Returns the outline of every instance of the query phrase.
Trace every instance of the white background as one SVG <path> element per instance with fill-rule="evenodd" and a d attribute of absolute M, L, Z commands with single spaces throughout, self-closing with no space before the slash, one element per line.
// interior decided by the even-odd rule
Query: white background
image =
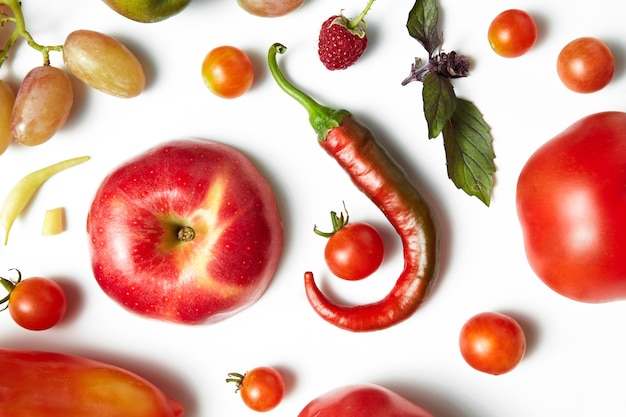
<path fill-rule="evenodd" d="M 289 388 L 283 403 L 269 415 L 294 417 L 309 400 L 333 387 L 356 382 L 374 382 L 395 390 L 440 417 L 621 416 L 625 414 L 626 361 L 625 304 L 590 305 L 571 301 L 551 291 L 532 273 L 525 259 L 515 208 L 515 181 L 525 160 L 541 144 L 581 117 L 601 110 L 626 110 L 626 27 L 614 0 L 494 1 L 443 0 L 439 2 L 445 49 L 467 54 L 474 62 L 471 77 L 454 81 L 457 95 L 474 101 L 492 128 L 498 171 L 490 208 L 456 189 L 446 176 L 442 138 L 427 140 L 419 83 L 400 86 L 416 56 L 425 57 L 423 48 L 409 36 L 404 24 L 414 0 L 378 0 L 368 15 L 370 45 L 358 64 L 348 70 L 330 73 L 318 60 L 316 52 L 318 25 L 341 9 L 356 16 L 366 0 L 311 0 L 291 15 L 270 19 L 248 15 L 232 0 L 194 0 L 187 9 L 165 22 L 139 24 L 117 15 L 99 0 L 25 0 L 24 7 L 28 30 L 40 44 L 60 44 L 72 29 L 89 29 L 105 32 L 125 42 L 144 62 L 149 82 L 142 96 L 127 100 L 110 97 L 76 83 L 77 99 L 70 121 L 52 140 L 34 149 L 12 145 L 0 160 L 0 199 L 24 174 L 63 159 L 88 154 L 91 161 L 52 177 L 13 226 L 8 246 L 0 247 L 0 272 L 19 267 L 24 276 L 41 275 L 60 280 L 69 295 L 69 313 L 61 325 L 45 332 L 33 332 L 18 328 L 6 312 L 0 314 L 0 346 L 52 350 L 84 355 L 122 366 L 148 378 L 185 405 L 187 417 L 253 416 L 225 381 L 226 373 L 266 365 L 280 368 Z M 103 177 L 119 163 L 158 143 L 188 135 L 230 143 L 250 156 L 274 188 L 284 220 L 285 248 L 279 269 L 267 293 L 251 308 L 217 325 L 184 326 L 145 319 L 123 310 L 100 291 L 91 272 L 84 221 L 93 195 Z M 382 299 L 397 278 L 402 264 L 400 244 L 386 220 L 318 145 L 304 110 L 276 86 L 267 70 L 265 56 L 274 41 L 289 47 L 278 61 L 292 82 L 326 105 L 346 108 L 368 125 L 424 191 L 442 224 L 442 272 L 432 295 L 412 318 L 388 330 L 359 334 L 340 330 L 320 319 L 308 305 L 302 283 L 303 271 L 312 269 L 321 285 L 353 303 Z M 387 244 L 387 260 L 375 275 L 359 283 L 340 283 L 327 272 L 322 255 L 325 241 L 311 232 L 313 225 L 329 226 L 329 210 L 339 210 L 345 200 L 353 220 L 370 221 L 382 230 Z M 516 317 L 526 332 L 528 347 L 524 361 L 510 373 L 496 377 L 474 371 L 460 357 L 457 334 L 467 318 L 480 311 L 501 311 Z M 605 90 L 587 96 L 570 92 L 560 83 L 555 70 L 556 55 L 567 42 L 581 36 L 598 36 L 611 47 L 618 63 L 615 78 Z M 206 90 L 200 75 L 201 62 L 209 49 L 226 44 L 239 46 L 253 58 L 256 72 L 255 86 L 244 96 L 233 100 L 220 99 Z M 489 23 L 500 11 L 519 7 L 533 14 L 539 27 L 539 41 L 527 55 L 512 60 L 498 57 L 485 40 Z M 40 64 L 40 55 L 22 42 L 0 73 L 15 84 L 32 66 Z M 67 209 L 67 232 L 54 237 L 40 237 L 44 210 L 58 205 Z M 52 64 L 62 66 L 61 55 L 52 53 Z"/>

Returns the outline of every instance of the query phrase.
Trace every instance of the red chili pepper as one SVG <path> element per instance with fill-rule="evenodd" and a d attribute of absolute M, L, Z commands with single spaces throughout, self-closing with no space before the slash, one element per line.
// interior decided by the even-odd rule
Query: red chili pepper
<path fill-rule="evenodd" d="M 10 417 L 153 417 L 182 417 L 184 413 L 182 405 L 176 401 L 167 397 L 154 385 L 129 371 L 107 364 L 81 357 L 51 352 L 14 350 L 0 348 L 0 415 Z"/>
<path fill-rule="evenodd" d="M 402 169 L 376 140 L 370 130 L 353 118 L 347 110 L 336 110 L 321 105 L 288 82 L 281 72 L 276 61 L 276 53 L 285 53 L 286 47 L 277 43 L 270 48 L 268 55 L 269 68 L 275 80 L 282 90 L 303 105 L 308 112 L 310 122 L 317 134 L 321 145 L 339 164 L 348 174 L 353 182 L 383 213 L 393 226 L 402 240 L 404 261 L 404 269 L 389 294 L 380 301 L 364 305 L 350 306 L 336 305 L 326 298 L 316 285 L 311 271 L 304 274 L 306 294 L 314 310 L 327 321 L 341 328 L 352 331 L 370 331 L 386 328 L 405 320 L 415 312 L 428 293 L 437 276 L 439 268 L 439 230 L 434 214 L 413 183 Z"/>

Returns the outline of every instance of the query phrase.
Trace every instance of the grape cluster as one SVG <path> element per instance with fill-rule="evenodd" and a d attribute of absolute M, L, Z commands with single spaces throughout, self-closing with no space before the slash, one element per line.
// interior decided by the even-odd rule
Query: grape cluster
<path fill-rule="evenodd" d="M 39 145 L 49 140 L 66 122 L 72 109 L 74 95 L 69 73 L 89 86 L 110 95 L 123 98 L 135 97 L 141 93 L 145 86 L 145 74 L 140 61 L 124 44 L 108 35 L 99 32 L 87 30 L 78 30 L 69 34 L 62 45 L 45 46 L 37 43 L 26 29 L 24 17 L 19 0 L 0 0 L 0 31 L 9 31 L 10 35 L 0 51 L 0 67 L 9 57 L 9 52 L 14 44 L 21 38 L 26 41 L 28 45 L 42 54 L 43 65 L 32 68 L 23 78 L 16 93 L 6 80 L 0 80 L 0 155 L 5 152 L 12 141 L 28 146 Z M 49 56 L 52 51 L 62 53 L 65 68 L 51 66 Z"/>

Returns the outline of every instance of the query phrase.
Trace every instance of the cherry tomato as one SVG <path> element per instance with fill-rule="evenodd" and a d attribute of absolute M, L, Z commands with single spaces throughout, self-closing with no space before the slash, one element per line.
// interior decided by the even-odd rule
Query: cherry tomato
<path fill-rule="evenodd" d="M 364 279 L 378 269 L 384 260 L 384 244 L 379 232 L 372 226 L 366 223 L 349 223 L 349 215 L 345 209 L 346 216 L 342 213 L 338 216 L 336 212 L 330 211 L 333 228 L 332 232 L 323 232 L 314 227 L 314 233 L 329 239 L 325 247 L 324 254 L 325 262 L 333 274 L 340 278 L 351 281 Z"/>
<path fill-rule="evenodd" d="M 598 39 L 590 37 L 583 37 L 574 40 L 566 45 L 559 54 L 557 60 L 557 72 L 559 77 L 565 86 L 574 92 L 583 93 L 590 93 L 598 91 L 605 87 L 610 82 L 613 77 L 615 69 L 615 60 L 611 51 L 607 45 Z"/>
<path fill-rule="evenodd" d="M 257 367 L 243 374 L 235 373 L 229 373 L 229 378 L 226 379 L 227 382 L 235 382 L 237 385 L 237 391 L 240 393 L 242 400 L 246 406 L 255 411 L 263 412 L 271 410 L 280 404 L 285 394 L 285 385 L 284 380 L 279 371 L 274 368 L 268 367 Z"/>
<path fill-rule="evenodd" d="M 518 57 L 528 52 L 535 43 L 537 38 L 537 27 L 534 20 L 531 15 L 522 10 L 515 9 L 511 9 L 503 12 L 496 16 L 491 23 L 488 30 L 488 41 L 493 50 L 499 55 L 509 58 Z"/>
<path fill-rule="evenodd" d="M 526 341 L 523 329 L 514 319 L 504 314 L 495 312 L 484 312 L 475 315 L 468 320 L 461 329 L 459 340 L 460 350 L 463 357 L 470 366 L 479 371 L 495 375 L 506 373 L 516 367 L 523 357 L 526 349 Z"/>
<path fill-rule="evenodd" d="M 53 280 L 41 277 L 33 277 L 18 281 L 10 294 L 8 302 L 8 308 L 12 318 L 19 325 L 24 328 L 31 330 L 45 330 L 54 326 L 59 323 L 66 313 L 67 303 L 66 296 L 61 286 Z"/>
<path fill-rule="evenodd" d="M 378 269 L 382 263 L 384 256 L 384 247 L 382 239 L 377 230 L 371 225 L 364 223 L 351 223 L 344 226 L 330 237 L 326 245 L 324 253 L 325 261 L 332 273 L 341 278 L 347 280 L 360 280 L 370 275 Z"/>
<path fill-rule="evenodd" d="M 220 46 L 210 51 L 206 56 L 202 65 L 202 77 L 207 87 L 216 95 L 223 98 L 235 98 L 240 96 L 247 92 L 252 85 L 254 78 L 254 69 L 251 61 L 247 54 L 241 50 L 233 46 Z"/>

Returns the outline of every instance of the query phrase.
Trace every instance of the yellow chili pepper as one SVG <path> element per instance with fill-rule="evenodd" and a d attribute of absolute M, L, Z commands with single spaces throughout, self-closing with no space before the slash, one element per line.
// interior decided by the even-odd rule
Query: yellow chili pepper
<path fill-rule="evenodd" d="M 83 156 L 62 161 L 28 174 L 19 181 L 8 194 L 0 210 L 0 222 L 5 230 L 5 235 L 4 244 L 7 245 L 9 232 L 16 218 L 28 204 L 36 192 L 46 180 L 56 173 L 89 160 L 90 156 Z"/>

